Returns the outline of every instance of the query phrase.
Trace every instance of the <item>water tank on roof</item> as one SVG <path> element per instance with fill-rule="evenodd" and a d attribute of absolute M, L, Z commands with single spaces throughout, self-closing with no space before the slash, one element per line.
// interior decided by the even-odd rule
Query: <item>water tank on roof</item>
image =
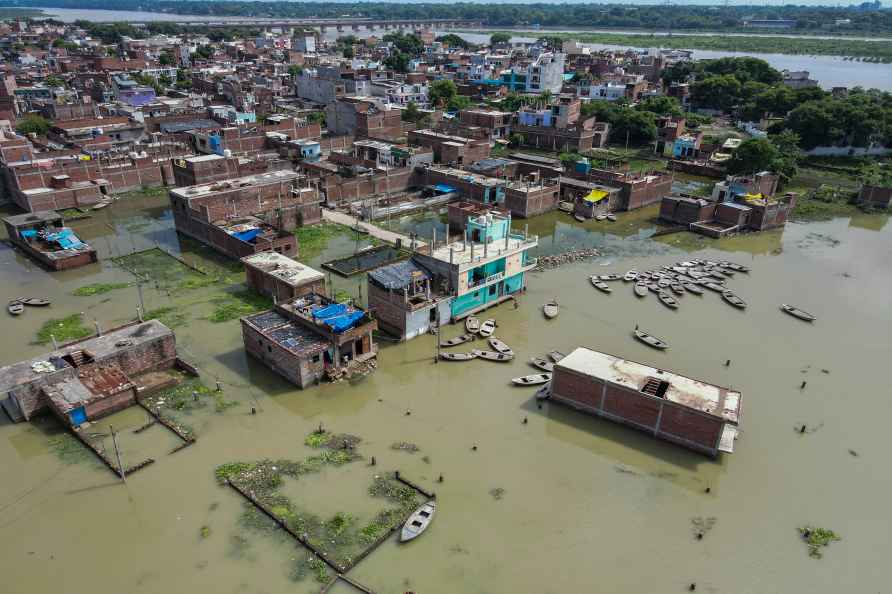
<path fill-rule="evenodd" d="M 231 157 L 232 155 L 232 151 L 229 149 L 225 149 L 223 152 L 223 156 L 227 158 Z"/>

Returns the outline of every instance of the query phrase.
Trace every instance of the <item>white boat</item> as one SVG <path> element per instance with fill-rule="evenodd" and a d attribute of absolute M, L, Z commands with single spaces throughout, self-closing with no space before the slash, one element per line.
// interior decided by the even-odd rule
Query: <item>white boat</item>
<path fill-rule="evenodd" d="M 545 318 L 552 319 L 557 317 L 559 313 L 559 305 L 556 300 L 553 300 L 543 305 L 543 311 Z"/>
<path fill-rule="evenodd" d="M 530 360 L 530 364 L 539 369 L 546 372 L 552 372 L 554 367 L 554 363 L 543 358 L 535 357 Z"/>
<path fill-rule="evenodd" d="M 743 309 L 747 307 L 746 303 L 738 296 L 730 290 L 724 290 L 722 293 L 722 298 L 728 303 L 733 306 L 738 308 Z"/>
<path fill-rule="evenodd" d="M 637 271 L 633 269 L 629 271 L 623 276 L 623 280 L 627 282 L 629 282 L 634 281 L 638 279 L 639 275 L 638 271 Z"/>
<path fill-rule="evenodd" d="M 513 360 L 514 356 L 513 352 L 507 353 L 501 353 L 493 351 L 475 350 L 471 351 L 476 357 L 497 362 L 507 362 Z"/>
<path fill-rule="evenodd" d="M 591 281 L 594 287 L 606 293 L 610 293 L 612 290 L 606 283 L 592 276 Z"/>
<path fill-rule="evenodd" d="M 661 350 L 665 350 L 669 346 L 667 342 L 654 336 L 640 330 L 636 328 L 634 331 L 635 338 L 651 347 Z"/>
<path fill-rule="evenodd" d="M 480 321 L 478 318 L 471 316 L 466 319 L 465 324 L 466 329 L 468 333 L 473 334 L 477 334 L 480 330 Z"/>
<path fill-rule="evenodd" d="M 617 220 L 616 214 L 610 213 L 606 215 L 606 219 L 612 222 L 616 222 Z"/>
<path fill-rule="evenodd" d="M 418 537 L 428 528 L 436 510 L 436 502 L 432 500 L 424 504 L 409 516 L 401 530 L 400 541 L 405 542 L 412 540 Z"/>
<path fill-rule="evenodd" d="M 513 353 L 513 350 L 505 343 L 497 338 L 489 338 L 489 343 L 492 348 L 497 352 L 502 353 Z"/>
<path fill-rule="evenodd" d="M 510 381 L 516 385 L 539 385 L 547 383 L 551 380 L 552 374 L 550 373 L 544 373 L 540 374 L 536 374 L 514 378 Z"/>
<path fill-rule="evenodd" d="M 538 400 L 543 400 L 548 399 L 551 395 L 551 384 L 552 383 L 548 382 L 536 391 L 535 398 Z"/>
<path fill-rule="evenodd" d="M 474 339 L 474 335 L 470 334 L 465 334 L 460 336 L 443 341 L 440 344 L 441 347 L 450 347 L 454 346 L 470 341 Z"/>
<path fill-rule="evenodd" d="M 599 215 L 598 215 L 594 218 L 598 221 L 603 221 L 607 219 L 607 215 L 605 214 L 601 214 Z"/>
<path fill-rule="evenodd" d="M 495 319 L 487 319 L 480 325 L 479 334 L 484 337 L 488 337 L 491 336 L 495 329 Z"/>
<path fill-rule="evenodd" d="M 781 304 L 781 310 L 793 316 L 806 321 L 810 322 L 815 321 L 817 317 L 805 311 L 790 305 L 786 304 Z"/>
<path fill-rule="evenodd" d="M 471 360 L 477 358 L 477 355 L 473 353 L 440 353 L 440 358 L 447 361 L 466 361 Z"/>
<path fill-rule="evenodd" d="M 551 360 L 556 363 L 558 362 L 566 356 L 562 353 L 558 351 L 552 351 L 548 353 L 548 355 Z"/>
<path fill-rule="evenodd" d="M 634 292 L 636 296 L 641 297 L 645 297 L 648 293 L 648 288 L 646 283 L 640 282 L 635 284 L 634 288 Z"/>

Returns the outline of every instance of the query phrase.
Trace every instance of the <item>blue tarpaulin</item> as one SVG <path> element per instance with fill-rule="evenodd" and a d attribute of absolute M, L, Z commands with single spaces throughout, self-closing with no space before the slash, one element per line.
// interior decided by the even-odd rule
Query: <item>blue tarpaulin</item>
<path fill-rule="evenodd" d="M 347 306 L 344 304 L 333 304 L 317 310 L 313 312 L 313 317 L 318 320 L 322 320 L 344 314 L 347 310 Z"/>
<path fill-rule="evenodd" d="M 22 236 L 26 238 L 31 238 L 36 236 L 37 234 L 37 230 L 31 229 L 29 230 L 23 230 L 21 233 Z"/>
<path fill-rule="evenodd" d="M 85 246 L 70 229 L 64 229 L 56 233 L 48 234 L 45 239 L 50 242 L 55 242 L 64 249 L 73 249 Z"/>
<path fill-rule="evenodd" d="M 241 232 L 237 232 L 233 234 L 236 238 L 242 241 L 249 242 L 256 238 L 262 231 L 259 229 L 252 229 L 245 231 Z"/>
<path fill-rule="evenodd" d="M 438 183 L 433 186 L 435 190 L 439 192 L 446 193 L 457 192 L 456 188 L 446 184 Z"/>
<path fill-rule="evenodd" d="M 364 312 L 360 311 L 355 311 L 345 315 L 336 316 L 325 320 L 325 324 L 331 327 L 334 332 L 342 332 L 353 327 L 358 320 L 363 317 Z"/>

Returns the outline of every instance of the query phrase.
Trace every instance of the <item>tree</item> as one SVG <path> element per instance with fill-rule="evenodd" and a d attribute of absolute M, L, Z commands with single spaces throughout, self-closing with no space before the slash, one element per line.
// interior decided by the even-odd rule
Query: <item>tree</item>
<path fill-rule="evenodd" d="M 823 102 L 810 102 L 799 106 L 789 112 L 783 123 L 784 128 L 797 134 L 800 138 L 800 146 L 807 150 L 817 146 L 834 144 L 844 138 L 844 132 L 839 126 L 832 112 L 828 109 L 829 105 Z"/>
<path fill-rule="evenodd" d="M 471 101 L 469 97 L 457 94 L 450 98 L 447 104 L 447 111 L 452 112 L 458 112 L 462 110 L 470 107 Z"/>
<path fill-rule="evenodd" d="M 461 37 L 455 34 L 450 34 L 439 36 L 435 40 L 451 47 L 458 47 L 466 49 L 470 47 L 470 43 Z"/>
<path fill-rule="evenodd" d="M 384 59 L 384 65 L 388 68 L 397 72 L 404 73 L 409 72 L 410 56 L 398 51 Z"/>
<path fill-rule="evenodd" d="M 404 121 L 413 122 L 417 122 L 422 116 L 422 115 L 417 105 L 414 101 L 410 101 L 405 110 L 401 113 L 401 119 Z"/>
<path fill-rule="evenodd" d="M 391 43 L 401 52 L 407 54 L 412 57 L 420 56 L 424 49 L 424 44 L 418 36 L 411 34 L 405 34 L 398 32 L 385 34 L 383 41 L 387 43 Z"/>
<path fill-rule="evenodd" d="M 60 87 L 64 87 L 66 84 L 64 80 L 57 76 L 51 75 L 46 77 L 45 81 L 46 85 L 53 88 Z"/>
<path fill-rule="evenodd" d="M 650 112 L 639 111 L 628 108 L 623 108 L 617 112 L 612 121 L 610 137 L 613 142 L 624 142 L 628 139 L 629 143 L 635 145 L 646 143 L 654 140 L 657 136 L 657 131 L 654 114 Z"/>
<path fill-rule="evenodd" d="M 780 72 L 773 68 L 764 60 L 751 57 L 727 57 L 718 59 L 704 61 L 703 66 L 705 72 L 709 75 L 731 75 L 741 82 L 754 81 L 766 84 L 774 84 L 780 82 L 782 78 Z"/>
<path fill-rule="evenodd" d="M 775 163 L 779 156 L 779 152 L 776 146 L 766 138 L 753 138 L 745 141 L 736 149 L 727 164 L 727 170 L 731 173 L 750 173 L 768 170 L 773 170 Z"/>
<path fill-rule="evenodd" d="M 346 59 L 353 59 L 355 55 L 354 49 L 351 47 L 345 47 L 342 52 L 343 57 Z"/>
<path fill-rule="evenodd" d="M 195 53 L 202 58 L 206 59 L 210 59 L 214 54 L 214 48 L 208 45 L 204 45 L 197 47 Z"/>
<path fill-rule="evenodd" d="M 692 97 L 699 106 L 727 111 L 737 103 L 741 90 L 741 83 L 732 75 L 727 74 L 723 75 L 713 75 L 695 83 L 692 87 Z"/>
<path fill-rule="evenodd" d="M 303 73 L 304 69 L 301 65 L 294 64 L 294 65 L 289 66 L 288 71 L 289 75 L 293 77 L 299 76 Z"/>
<path fill-rule="evenodd" d="M 428 86 L 428 100 L 434 106 L 446 107 L 458 93 L 455 83 L 449 79 L 442 79 L 431 82 Z"/>
<path fill-rule="evenodd" d="M 799 163 L 802 157 L 801 151 L 799 147 L 800 139 L 796 133 L 788 130 L 785 130 L 780 133 L 770 137 L 771 142 L 777 149 L 778 153 L 777 157 L 772 165 L 772 169 L 781 176 L 781 182 L 787 182 L 796 176 L 799 170 Z"/>
<path fill-rule="evenodd" d="M 684 113 L 676 98 L 665 96 L 657 96 L 655 97 L 648 97 L 638 103 L 635 107 L 636 110 L 651 112 L 663 116 L 679 116 Z"/>
<path fill-rule="evenodd" d="M 525 138 L 523 134 L 519 133 L 512 133 L 509 137 L 509 145 L 515 148 L 520 146 L 525 143 Z"/>
<path fill-rule="evenodd" d="M 39 136 L 45 136 L 49 130 L 50 126 L 50 121 L 37 114 L 28 114 L 21 121 L 16 128 L 19 133 L 25 135 L 33 133 Z"/>
<path fill-rule="evenodd" d="M 175 61 L 173 56 L 170 52 L 164 51 L 159 54 L 159 64 L 163 66 L 168 66 L 173 65 Z"/>
<path fill-rule="evenodd" d="M 311 124 L 316 124 L 323 125 L 325 122 L 325 117 L 323 112 L 319 111 L 314 111 L 306 115 L 307 122 Z"/>
<path fill-rule="evenodd" d="M 492 34 L 490 38 L 490 44 L 493 45 L 509 43 L 511 39 L 511 34 L 502 32 L 498 32 Z"/>

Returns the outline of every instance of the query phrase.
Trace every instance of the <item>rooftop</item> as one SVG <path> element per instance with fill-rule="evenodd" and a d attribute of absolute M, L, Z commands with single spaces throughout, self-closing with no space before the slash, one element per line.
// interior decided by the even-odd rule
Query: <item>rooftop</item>
<path fill-rule="evenodd" d="M 301 357 L 305 357 L 320 353 L 326 350 L 330 344 L 323 337 L 309 329 L 289 320 L 275 311 L 268 311 L 243 318 L 244 322 L 254 327 L 260 332 L 285 350 Z"/>
<path fill-rule="evenodd" d="M 320 272 L 279 253 L 272 251 L 258 253 L 242 258 L 242 262 L 249 266 L 257 268 L 288 283 L 293 286 L 298 286 L 324 279 L 324 275 Z"/>
<path fill-rule="evenodd" d="M 669 386 L 664 395 L 664 399 L 702 412 L 721 417 L 727 421 L 736 424 L 739 418 L 741 399 L 740 392 L 694 379 L 678 374 L 579 346 L 556 365 L 579 373 L 640 391 L 651 377 L 669 382 Z"/>
<path fill-rule="evenodd" d="M 459 240 L 436 248 L 430 256 L 443 262 L 450 262 L 462 269 L 514 253 L 520 250 L 535 247 L 538 243 L 538 236 L 529 236 L 525 238 L 519 234 L 509 234 L 507 241 L 503 239 L 492 241 L 484 248 L 484 243 Z"/>
<path fill-rule="evenodd" d="M 169 193 L 181 198 L 187 199 L 203 196 L 230 189 L 261 186 L 284 181 L 295 180 L 299 177 L 298 172 L 283 170 L 269 172 L 221 181 L 180 188 L 172 188 Z"/>

